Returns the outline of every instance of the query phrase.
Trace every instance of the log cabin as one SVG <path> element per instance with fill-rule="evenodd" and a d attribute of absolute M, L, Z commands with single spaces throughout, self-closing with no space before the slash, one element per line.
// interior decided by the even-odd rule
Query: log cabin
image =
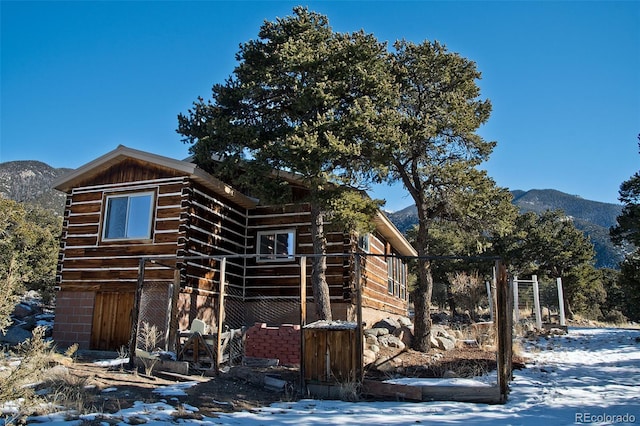
<path fill-rule="evenodd" d="M 276 324 L 300 322 L 296 301 L 300 299 L 300 255 L 313 255 L 309 205 L 301 202 L 281 205 L 264 205 L 211 175 L 188 160 L 178 160 L 121 146 L 54 181 L 54 187 L 67 194 L 56 282 L 56 313 L 53 337 L 59 348 L 77 344 L 80 349 L 116 350 L 130 342 L 134 306 L 142 279 L 148 304 L 136 305 L 139 313 L 166 325 L 167 333 L 187 329 L 196 317 L 216 329 L 221 318 L 218 301 L 220 293 L 221 257 L 225 257 L 225 322 L 235 327 L 261 322 Z M 406 256 L 416 256 L 415 250 L 383 213 L 375 216 L 375 231 L 365 235 L 327 229 L 327 276 L 334 319 L 355 320 L 354 253 L 373 254 L 361 262 L 362 309 L 364 321 L 372 322 L 384 317 L 406 315 L 408 301 Z M 311 299 L 311 261 L 306 268 L 308 295 Z M 310 308 L 309 321 L 315 320 Z M 140 259 L 154 259 L 146 263 Z"/>

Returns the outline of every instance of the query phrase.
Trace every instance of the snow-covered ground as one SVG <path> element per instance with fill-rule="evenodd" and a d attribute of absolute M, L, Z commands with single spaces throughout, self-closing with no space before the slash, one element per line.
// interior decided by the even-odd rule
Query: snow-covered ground
<path fill-rule="evenodd" d="M 640 330 L 571 328 L 568 335 L 524 343 L 522 354 L 528 358 L 528 368 L 516 371 L 508 402 L 503 405 L 492 405 L 450 402 L 426 402 L 422 403 L 400 402 L 351 403 L 338 401 L 303 400 L 292 403 L 278 403 L 254 412 L 223 414 L 216 418 L 207 417 L 202 420 L 177 420 L 179 424 L 200 425 L 396 425 L 423 424 L 458 425 L 472 424 L 559 425 L 587 423 L 594 424 L 640 424 Z M 139 401 L 136 406 L 108 416 L 124 425 L 136 418 L 135 422 L 145 421 L 147 425 L 165 424 L 173 422 L 176 409 L 169 403 L 146 404 Z M 30 422 L 45 422 L 49 424 L 74 425 L 81 421 L 65 421 L 64 414 L 35 418 L 31 418 Z M 183 383 L 173 387 L 157 389 L 169 401 L 184 395 L 184 387 L 192 385 Z M 197 407 L 184 406 L 182 411 L 198 411 Z M 94 419 L 99 415 L 87 415 L 84 420 Z M 480 381 L 492 381 L 491 376 Z"/>

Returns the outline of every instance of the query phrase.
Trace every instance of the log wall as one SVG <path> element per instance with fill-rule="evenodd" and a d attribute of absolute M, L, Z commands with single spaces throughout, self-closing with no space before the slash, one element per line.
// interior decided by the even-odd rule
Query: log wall
<path fill-rule="evenodd" d="M 407 306 L 408 295 L 406 291 L 407 265 L 403 260 L 396 257 L 397 253 L 385 239 L 377 233 L 369 234 L 369 253 L 375 256 L 362 256 L 362 266 L 361 270 L 362 282 L 362 302 L 363 308 L 371 308 L 382 312 L 400 315 L 407 315 Z M 396 279 L 392 277 L 391 290 L 389 281 L 390 263 L 394 268 L 398 268 L 398 273 L 394 274 Z M 405 291 L 401 291 L 400 280 L 404 281 Z"/>
<path fill-rule="evenodd" d="M 256 255 L 257 245 L 257 236 L 259 231 L 273 231 L 295 229 L 295 255 L 313 254 L 313 248 L 311 232 L 311 216 L 308 204 L 289 204 L 280 206 L 261 206 L 249 212 L 248 224 L 247 253 Z M 273 261 L 260 261 L 250 257 L 247 261 L 246 278 L 246 296 L 248 300 L 265 297 L 288 298 L 299 299 L 300 272 L 298 259 Z M 327 269 L 326 276 L 329 287 L 331 300 L 338 302 L 345 301 L 345 286 L 348 286 L 349 268 L 349 262 L 347 258 L 338 255 L 344 254 L 347 247 L 344 233 L 333 231 L 325 226 L 327 242 Z M 307 261 L 307 294 L 312 296 L 311 279 L 312 261 Z"/>

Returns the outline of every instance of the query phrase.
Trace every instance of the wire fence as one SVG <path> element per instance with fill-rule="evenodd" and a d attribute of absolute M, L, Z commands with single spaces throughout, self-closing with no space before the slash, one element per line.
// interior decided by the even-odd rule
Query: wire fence
<path fill-rule="evenodd" d="M 522 279 L 517 276 L 513 278 L 514 306 L 514 318 L 516 322 L 535 323 L 537 328 L 541 328 L 546 324 L 557 324 L 563 326 L 565 325 L 564 309 L 564 299 L 561 279 L 559 278 L 554 281 L 539 281 L 537 275 L 532 275 L 530 279 Z"/>
<path fill-rule="evenodd" d="M 334 310 L 334 320 L 353 322 L 357 328 L 355 334 L 332 343 L 329 335 L 320 338 L 327 340 L 326 347 L 313 350 L 322 352 L 322 357 L 312 356 L 305 349 L 305 327 L 307 316 L 307 304 L 312 306 L 312 296 L 306 294 L 306 273 L 299 273 L 298 294 L 274 295 L 276 284 L 271 286 L 270 292 L 261 293 L 254 288 L 249 292 L 242 286 L 228 284 L 222 272 L 220 280 L 226 284 L 218 291 L 210 291 L 202 308 L 209 312 L 205 317 L 191 319 L 190 329 L 180 330 L 178 317 L 181 311 L 177 307 L 177 301 L 184 292 L 178 272 L 174 281 L 139 280 L 137 307 L 137 334 L 150 325 L 157 329 L 159 338 L 157 342 L 158 349 L 175 350 L 179 359 L 190 361 L 192 367 L 218 370 L 221 364 L 236 365 L 246 359 L 248 337 L 252 329 L 260 328 L 268 340 L 279 342 L 279 349 L 287 349 L 291 362 L 300 364 L 302 372 L 305 358 L 321 371 L 324 367 L 336 378 L 337 365 L 324 366 L 320 364 L 330 359 L 343 357 L 349 370 L 342 373 L 343 377 L 363 377 L 363 355 L 371 340 L 371 334 L 364 334 L 362 315 L 363 286 L 367 285 L 367 277 L 374 277 L 376 272 L 367 271 L 365 275 L 358 267 L 345 273 L 337 279 L 329 277 L 335 299 L 338 286 L 343 294 L 342 302 L 347 308 Z M 509 289 L 505 295 L 499 292 L 509 286 L 506 277 L 497 288 L 495 274 L 492 282 L 480 281 L 483 292 L 489 291 L 487 304 L 494 315 L 496 322 L 490 325 L 493 342 L 481 342 L 494 348 L 499 369 L 503 370 L 502 377 L 510 376 L 511 349 L 510 316 L 504 314 L 512 299 L 517 297 L 519 310 L 529 312 L 535 298 L 532 285 L 518 285 L 516 291 Z M 311 341 L 307 332 L 307 343 L 317 346 L 318 330 L 314 329 Z M 361 265 L 370 261 L 350 263 L 345 261 L 343 265 Z M 500 391 L 501 398 L 505 398 L 506 392 L 502 387 Z M 354 348 L 352 359 L 346 347 Z M 142 339 L 138 338 L 136 348 L 141 348 Z M 301 260 L 300 270 L 308 271 Z M 345 284 L 345 277 L 350 277 L 349 283 Z M 376 345 L 380 345 L 383 340 L 378 339 Z M 361 360 L 354 364 L 350 359 Z M 336 354 L 329 356 L 330 352 L 335 350 Z M 360 371 L 354 376 L 354 369 Z M 295 334 L 297 340 L 291 338 Z"/>

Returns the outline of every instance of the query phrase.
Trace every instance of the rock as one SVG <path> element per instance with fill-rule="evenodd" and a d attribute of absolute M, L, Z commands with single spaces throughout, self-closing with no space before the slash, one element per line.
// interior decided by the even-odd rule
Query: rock
<path fill-rule="evenodd" d="M 381 347 L 389 347 L 389 339 L 394 336 L 388 335 L 378 336 L 378 341 Z"/>
<path fill-rule="evenodd" d="M 375 344 L 369 347 L 369 350 L 376 354 L 380 352 L 380 346 Z"/>
<path fill-rule="evenodd" d="M 375 362 L 376 358 L 377 358 L 376 353 L 370 350 L 366 350 L 364 351 L 363 352 L 363 361 L 364 365 L 367 365 L 372 363 Z"/>
<path fill-rule="evenodd" d="M 15 307 L 12 313 L 13 316 L 20 319 L 24 318 L 31 315 L 35 315 L 37 313 L 35 309 L 30 305 L 23 303 L 18 303 Z"/>
<path fill-rule="evenodd" d="M 387 335 L 390 333 L 389 329 L 382 327 L 376 327 L 369 330 L 372 334 L 379 337 L 380 336 Z"/>
<path fill-rule="evenodd" d="M 408 317 L 399 317 L 398 319 L 398 323 L 403 327 L 410 327 L 413 325 L 411 321 Z"/>
<path fill-rule="evenodd" d="M 457 378 L 459 377 L 457 373 L 451 370 L 444 371 L 443 378 L 447 379 L 450 378 Z"/>
<path fill-rule="evenodd" d="M 455 342 L 452 340 L 443 336 L 438 336 L 437 335 L 436 340 L 438 343 L 438 348 L 447 351 L 451 350 L 455 348 Z"/>
<path fill-rule="evenodd" d="M 392 333 L 395 329 L 400 328 L 400 323 L 396 320 L 392 318 L 388 318 L 381 320 L 374 324 L 373 328 L 383 328 L 387 330 L 388 330 L 388 333 Z"/>
<path fill-rule="evenodd" d="M 438 325 L 434 325 L 431 329 L 431 334 L 437 336 L 443 336 L 449 338 L 451 337 L 449 333 L 442 326 Z"/>
<path fill-rule="evenodd" d="M 439 343 L 436 336 L 432 333 L 431 333 L 429 337 L 429 343 L 431 348 L 439 348 Z"/>
<path fill-rule="evenodd" d="M 388 335 L 388 346 L 393 348 L 397 348 L 401 350 L 404 350 L 406 346 L 398 337 L 390 335 L 389 337 Z"/>
<path fill-rule="evenodd" d="M 399 339 L 404 343 L 405 347 L 411 347 L 413 342 L 413 337 L 414 339 L 413 333 L 408 327 L 404 326 L 400 328 L 395 330 L 393 334 L 393 335 Z"/>
<path fill-rule="evenodd" d="M 366 337 L 372 336 L 375 338 L 377 335 L 377 330 L 371 329 L 365 329 L 363 332 Z"/>
<path fill-rule="evenodd" d="M 365 344 L 368 345 L 374 345 L 378 343 L 378 340 L 376 336 L 372 335 L 366 335 L 365 333 Z"/>
<path fill-rule="evenodd" d="M 13 326 L 7 329 L 6 334 L 0 333 L 0 342 L 8 343 L 10 345 L 16 345 L 23 342 L 28 339 L 32 338 L 32 334 L 30 331 L 26 330 L 21 327 Z"/>

